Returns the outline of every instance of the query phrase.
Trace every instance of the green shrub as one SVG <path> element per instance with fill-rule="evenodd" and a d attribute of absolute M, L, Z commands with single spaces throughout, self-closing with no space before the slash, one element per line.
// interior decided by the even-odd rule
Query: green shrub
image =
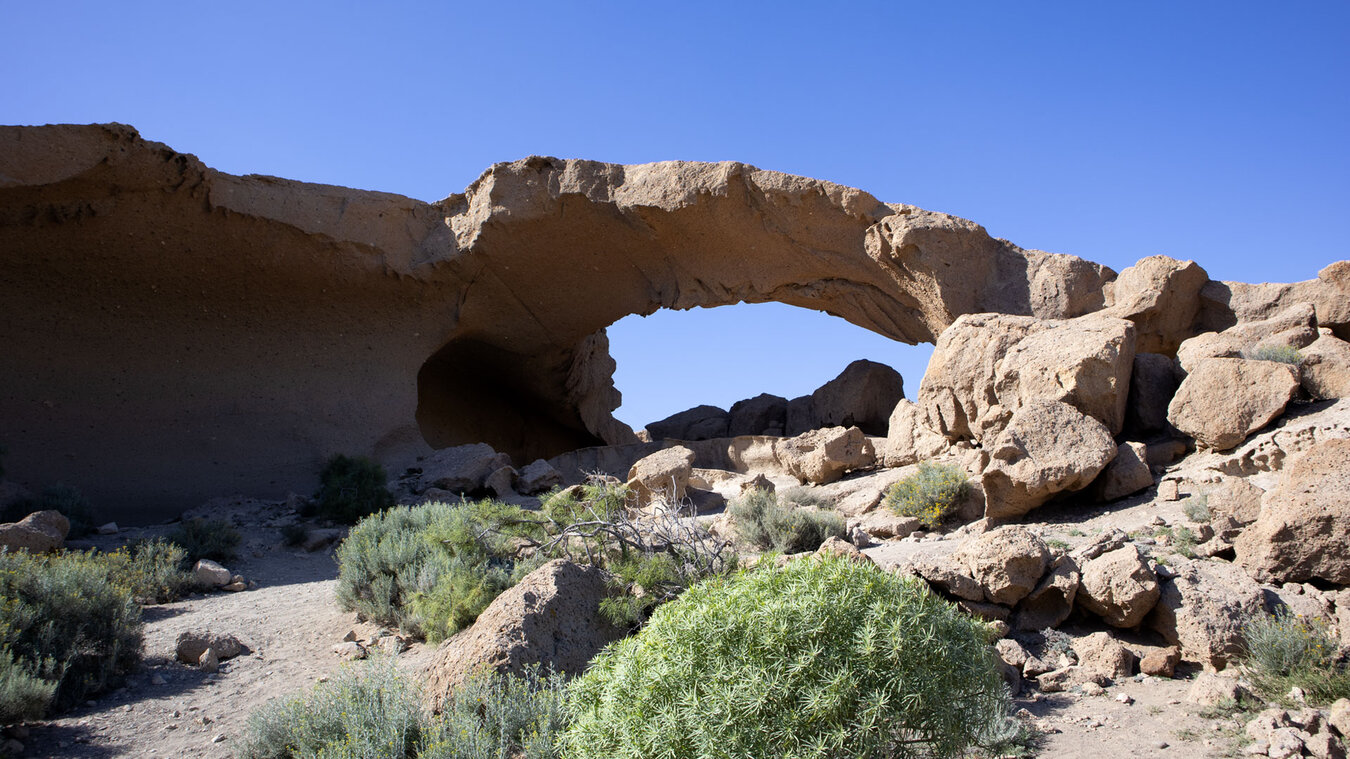
<path fill-rule="evenodd" d="M 279 531 L 283 544 L 289 547 L 296 547 L 301 545 L 308 539 L 309 533 L 308 527 L 302 523 L 294 523 L 280 527 Z"/>
<path fill-rule="evenodd" d="M 418 686 L 398 673 L 390 661 L 382 660 L 363 665 L 348 665 L 337 677 L 305 694 L 270 703 L 251 714 L 235 755 L 242 759 L 289 759 L 308 756 L 329 759 L 504 759 L 555 759 L 555 737 L 562 727 L 562 679 L 555 677 L 478 675 L 470 678 L 457 692 L 442 715 L 430 715 L 422 708 Z"/>
<path fill-rule="evenodd" d="M 517 547 L 510 538 L 539 530 L 538 522 L 521 509 L 489 501 L 453 505 L 436 502 L 413 507 L 394 507 L 360 520 L 337 550 L 339 569 L 337 597 L 340 606 L 367 619 L 436 641 L 448 636 L 472 622 L 495 597 L 510 586 L 530 564 L 517 561 Z"/>
<path fill-rule="evenodd" d="M 207 559 L 219 562 L 227 562 L 235 558 L 237 548 L 242 541 L 242 535 L 228 522 L 220 519 L 208 520 L 197 518 L 182 522 L 165 537 L 167 541 L 180 547 L 184 552 L 183 565 L 188 568 L 201 559 Z"/>
<path fill-rule="evenodd" d="M 0 651 L 0 726 L 40 719 L 44 716 L 55 692 L 57 682 L 43 679 L 37 675 L 33 666 L 25 662 L 15 660 L 13 652 L 6 648 Z"/>
<path fill-rule="evenodd" d="M 366 516 L 383 510 L 393 505 L 395 499 L 386 488 L 387 476 L 382 466 L 367 458 L 336 455 L 329 459 L 320 474 L 320 487 L 315 496 L 318 514 L 323 517 L 347 524 L 351 524 Z"/>
<path fill-rule="evenodd" d="M 1208 494 L 1198 494 L 1187 498 L 1182 504 L 1182 511 L 1189 520 L 1196 523 L 1205 523 L 1211 521 L 1212 515 L 1208 507 Z"/>
<path fill-rule="evenodd" d="M 44 489 L 38 497 L 19 499 L 7 505 L 0 517 L 0 521 L 15 522 L 34 512 L 48 510 L 58 511 L 70 521 L 70 528 L 68 538 L 77 539 L 88 535 L 95 526 L 95 514 L 93 508 L 77 488 L 59 483 Z"/>
<path fill-rule="evenodd" d="M 823 557 L 791 561 L 784 567 L 764 567 L 697 584 L 677 600 L 658 608 L 643 631 L 604 650 L 569 688 L 568 710 L 573 722 L 564 735 L 564 755 L 572 759 L 640 757 L 949 757 L 1007 733 L 1007 696 L 987 640 L 987 628 L 928 591 L 924 583 L 841 558 Z"/>
<path fill-rule="evenodd" d="M 834 506 L 833 500 L 817 492 L 812 488 L 804 486 L 795 486 L 786 489 L 778 494 L 779 501 L 784 505 L 827 511 L 832 510 Z"/>
<path fill-rule="evenodd" d="M 957 465 L 946 465 L 922 462 L 917 473 L 897 482 L 887 489 L 883 503 L 899 515 L 916 518 L 925 528 L 934 529 L 952 513 L 969 491 L 968 477 L 965 471 Z"/>
<path fill-rule="evenodd" d="M 94 559 L 103 563 L 110 581 L 126 589 L 138 603 L 153 604 L 175 601 L 194 586 L 193 576 L 184 569 L 187 553 L 181 546 L 163 539 L 156 538 L 136 542 L 115 552 L 95 555 Z"/>
<path fill-rule="evenodd" d="M 1196 555 L 1194 550 L 1198 543 L 1198 537 L 1196 533 L 1184 525 L 1175 527 L 1169 526 L 1160 526 L 1155 529 L 1153 534 L 1155 538 L 1161 538 L 1165 540 L 1168 547 L 1176 553 L 1188 558 L 1194 558 Z"/>
<path fill-rule="evenodd" d="M 110 563 L 94 553 L 70 553 L 35 556 L 20 552 L 0 554 L 0 658 L 12 657 L 15 665 L 5 670 L 13 680 L 0 687 L 0 692 L 32 691 L 32 677 L 54 685 L 50 706 L 62 711 L 111 686 L 139 663 L 142 644 L 140 609 L 129 590 L 109 581 Z"/>
<path fill-rule="evenodd" d="M 1255 350 L 1251 354 L 1251 358 L 1255 360 L 1270 361 L 1297 366 L 1302 363 L 1303 357 L 1299 350 L 1291 346 L 1265 346 Z"/>
<path fill-rule="evenodd" d="M 815 550 L 829 537 L 843 537 L 846 533 L 843 518 L 833 511 L 821 511 L 784 505 L 774 493 L 756 488 L 747 492 L 729 508 L 739 536 L 761 550 L 773 550 L 788 554 Z"/>
<path fill-rule="evenodd" d="M 1243 627 L 1244 649 L 1243 663 L 1254 685 L 1266 698 L 1281 699 L 1295 686 L 1302 688 L 1310 702 L 1323 703 L 1350 696 L 1350 673 L 1344 665 L 1335 661 L 1337 644 L 1324 621 L 1293 614 L 1283 606 L 1274 615 L 1262 616 L 1248 621 Z"/>

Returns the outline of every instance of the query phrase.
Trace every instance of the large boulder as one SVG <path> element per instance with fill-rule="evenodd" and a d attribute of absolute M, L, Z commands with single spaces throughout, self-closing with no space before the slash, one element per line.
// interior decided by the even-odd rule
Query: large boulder
<path fill-rule="evenodd" d="M 1199 325 L 1202 330 L 1219 331 L 1237 325 L 1267 320 L 1293 307 L 1312 306 L 1318 324 L 1332 329 L 1340 339 L 1350 340 L 1350 261 L 1338 261 L 1323 268 L 1316 279 L 1290 283 L 1263 283 L 1255 284 L 1214 281 L 1207 283 L 1200 293 L 1201 309 Z"/>
<path fill-rule="evenodd" d="M 729 423 L 729 416 L 727 411 L 711 405 L 702 405 L 674 414 L 662 420 L 647 424 L 646 428 L 651 440 L 656 441 L 668 439 L 692 441 L 726 437 Z"/>
<path fill-rule="evenodd" d="M 31 553 L 43 553 L 56 550 L 62 547 L 70 529 L 69 519 L 56 510 L 46 510 L 28 514 L 20 522 L 0 524 L 0 548 L 6 548 L 11 551 L 25 550 Z"/>
<path fill-rule="evenodd" d="M 1017 517 L 1043 504 L 1058 493 L 1079 490 L 1089 485 L 1117 454 L 1117 446 L 1109 430 L 1099 421 L 1060 401 L 1031 401 L 1013 415 L 1003 432 L 988 447 L 991 461 L 980 477 L 986 499 L 986 516 L 997 519 Z"/>
<path fill-rule="evenodd" d="M 727 436 L 733 437 L 747 435 L 767 435 L 780 436 L 785 435 L 788 400 L 782 397 L 765 393 L 733 404 L 728 415 Z"/>
<path fill-rule="evenodd" d="M 1330 439 L 1318 443 L 1292 460 L 1285 468 L 1276 487 L 1264 495 L 1259 516 L 1235 541 L 1237 561 L 1258 580 L 1277 583 L 1315 580 L 1342 585 L 1350 584 L 1350 439 Z"/>
<path fill-rule="evenodd" d="M 1198 560 L 1184 563 L 1177 567 L 1175 575 L 1162 580 L 1159 599 L 1146 623 L 1170 645 L 1180 646 L 1184 660 L 1198 662 L 1210 669 L 1222 669 L 1243 652 L 1243 625 L 1250 619 L 1265 612 L 1263 590 L 1239 566 L 1222 561 Z"/>
<path fill-rule="evenodd" d="M 1076 595 L 1080 587 L 1081 573 L 1078 563 L 1070 556 L 1058 556 L 1051 565 L 1050 570 L 1029 594 L 1017 604 L 1012 619 L 1012 628 L 1024 631 L 1034 631 L 1057 627 L 1068 618 L 1074 607 Z"/>
<path fill-rule="evenodd" d="M 627 485 L 637 499 L 639 505 L 645 505 L 658 498 L 663 498 L 673 503 L 684 499 L 696 454 L 685 446 L 673 446 L 653 453 L 635 462 L 627 474 Z"/>
<path fill-rule="evenodd" d="M 1194 371 L 1200 362 L 1207 358 L 1234 358 L 1251 354 L 1259 345 L 1282 345 L 1299 348 L 1310 344 L 1318 338 L 1317 321 L 1313 306 L 1306 302 L 1292 305 L 1264 320 L 1241 323 L 1219 332 L 1205 332 L 1183 342 L 1177 351 L 1177 360 L 1182 370 L 1188 373 Z"/>
<path fill-rule="evenodd" d="M 1127 404 L 1125 429 L 1129 434 L 1142 436 L 1168 431 L 1167 409 L 1180 383 L 1174 360 L 1166 355 L 1140 352 L 1135 355 Z"/>
<path fill-rule="evenodd" d="M 1126 442 L 1119 445 L 1115 457 L 1100 476 L 1096 485 L 1099 490 L 1101 500 L 1110 502 L 1131 495 L 1151 486 L 1154 480 L 1147 459 L 1147 445 L 1136 442 Z"/>
<path fill-rule="evenodd" d="M 1055 400 L 1064 402 L 1103 423 L 1112 434 L 1118 434 L 1123 428 L 1135 347 L 1134 325 L 1127 320 L 1091 315 L 1069 320 L 1047 322 L 1015 344 L 999 361 L 994 382 L 994 394 L 999 405 L 1012 412 L 1033 401 Z"/>
<path fill-rule="evenodd" d="M 951 444 L 945 437 L 929 428 L 918 406 L 907 399 L 900 399 L 889 417 L 887 438 L 881 458 L 884 466 L 893 468 L 907 466 L 934 458 L 949 449 Z"/>
<path fill-rule="evenodd" d="M 1216 487 L 1206 491 L 1206 504 L 1212 513 L 1231 517 L 1238 525 L 1247 525 L 1255 521 L 1260 514 L 1262 500 L 1266 491 L 1252 483 L 1246 477 L 1231 477 L 1225 479 Z"/>
<path fill-rule="evenodd" d="M 986 601 L 1012 607 L 1026 597 L 1034 590 L 1049 564 L 1050 556 L 1047 546 L 1041 539 L 1021 525 L 1010 525 L 988 531 L 969 541 L 952 556 L 952 562 L 959 567 L 982 588 Z"/>
<path fill-rule="evenodd" d="M 1297 393 L 1300 385 L 1297 371 L 1287 364 L 1237 358 L 1203 358 L 1194 363 L 1169 405 L 1168 419 L 1176 428 L 1209 448 L 1220 450 L 1232 449 L 1252 433 L 1263 428 L 1279 417 Z"/>
<path fill-rule="evenodd" d="M 1130 628 L 1139 625 L 1153 608 L 1161 594 L 1157 576 L 1137 547 L 1132 543 L 1121 548 L 1108 552 L 1088 561 L 1082 565 L 1080 587 L 1075 600 L 1079 606 L 1115 627 Z"/>
<path fill-rule="evenodd" d="M 897 402 L 904 397 L 902 376 L 891 367 L 864 359 L 859 359 L 849 364 L 840 375 L 826 383 L 812 393 L 812 411 L 816 427 L 855 426 L 868 435 L 882 436 L 887 434 L 888 419 Z"/>
<path fill-rule="evenodd" d="M 1193 261 L 1180 261 L 1164 256 L 1156 255 L 1142 259 L 1134 265 L 1123 270 L 1111 286 L 1114 303 L 1103 312 L 1132 321 L 1136 327 L 1137 350 L 1173 356 L 1182 342 L 1195 334 L 1200 305 L 1199 293 L 1209 280 L 1208 273 Z"/>
<path fill-rule="evenodd" d="M 1079 660 L 1079 667 L 1088 672 L 1110 680 L 1121 680 L 1129 677 L 1133 674 L 1136 658 L 1132 652 L 1106 632 L 1097 632 L 1073 640 L 1072 647 Z"/>
<path fill-rule="evenodd" d="M 590 660 L 606 645 L 623 637 L 624 631 L 610 624 L 599 614 L 599 604 L 610 593 L 604 571 L 559 559 L 546 563 L 496 598 L 479 616 L 474 624 L 442 643 L 426 672 L 426 697 L 433 708 L 439 710 L 471 673 L 482 670 L 519 674 L 535 664 L 547 671 L 575 674 L 583 671 Z"/>
<path fill-rule="evenodd" d="M 515 482 L 515 487 L 518 492 L 527 495 L 536 495 L 563 484 L 563 478 L 560 472 L 544 459 L 537 459 L 520 470 L 517 474 Z"/>
<path fill-rule="evenodd" d="M 1329 334 L 1321 334 L 1318 339 L 1302 350 L 1301 372 L 1302 386 L 1312 398 L 1321 400 L 1350 397 L 1350 344 Z"/>
<path fill-rule="evenodd" d="M 483 490 L 488 477 L 499 469 L 512 465 L 509 455 L 495 451 L 491 446 L 483 443 L 448 447 L 431 453 L 420 462 L 422 472 L 418 480 L 418 491 L 435 488 L 455 493 L 468 494 Z"/>
<path fill-rule="evenodd" d="M 998 365 L 1004 355 L 1029 334 L 1045 327 L 1045 323 L 1032 317 L 995 314 L 967 314 L 957 318 L 939 337 L 920 386 L 917 401 L 928 427 L 954 441 L 976 438 L 976 421 L 991 407 L 999 403 L 993 389 Z"/>
<path fill-rule="evenodd" d="M 774 447 L 774 452 L 784 468 L 803 483 L 826 484 L 840 479 L 846 471 L 875 465 L 876 453 L 871 443 L 858 427 L 832 427 L 809 431 L 795 437 L 778 441 Z"/>

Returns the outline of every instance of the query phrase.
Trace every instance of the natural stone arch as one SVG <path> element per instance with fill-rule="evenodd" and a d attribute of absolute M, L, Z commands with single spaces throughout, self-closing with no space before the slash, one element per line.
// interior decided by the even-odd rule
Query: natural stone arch
<path fill-rule="evenodd" d="M 0 127 L 0 340 L 10 351 L 0 368 L 0 405 L 11 476 L 36 487 L 60 480 L 79 486 L 97 502 L 125 505 L 124 516 L 167 514 L 223 492 L 268 495 L 309 489 L 322 458 L 338 452 L 376 456 L 397 470 L 434 445 L 483 440 L 523 460 L 594 442 L 625 442 L 633 433 L 609 413 L 618 405 L 603 327 L 631 313 L 770 300 L 819 310 L 903 342 L 931 341 L 959 314 L 987 311 L 1065 318 L 1100 308 L 1111 270 L 1074 257 L 1023 250 L 960 218 L 878 201 L 859 189 L 732 164 L 667 162 L 634 167 L 538 157 L 492 167 L 463 193 L 432 204 L 393 195 L 219 172 L 120 126 Z"/>

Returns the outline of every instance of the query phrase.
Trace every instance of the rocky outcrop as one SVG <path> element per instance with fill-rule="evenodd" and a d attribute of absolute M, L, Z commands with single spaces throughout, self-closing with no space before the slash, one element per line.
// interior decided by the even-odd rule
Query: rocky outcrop
<path fill-rule="evenodd" d="M 1168 407 L 1180 382 L 1174 360 L 1162 354 L 1140 352 L 1135 355 L 1126 410 L 1126 420 L 1125 429 L 1128 434 L 1144 436 L 1165 432 L 1170 428 L 1167 418 Z"/>
<path fill-rule="evenodd" d="M 1210 281 L 1200 291 L 1201 310 L 1198 326 L 1203 331 L 1221 331 L 1240 323 L 1265 320 L 1297 304 L 1312 304 L 1318 325 L 1332 328 L 1338 338 L 1350 341 L 1350 262 L 1338 261 L 1322 269 L 1316 279 L 1293 283 L 1266 283 L 1256 284 Z"/>
<path fill-rule="evenodd" d="M 1024 527 L 1013 525 L 991 530 L 971 540 L 952 556 L 952 560 L 983 589 L 984 600 L 1011 607 L 1031 593 L 1044 573 L 1050 561 L 1048 549 L 1043 541 Z"/>
<path fill-rule="evenodd" d="M 1114 301 L 1105 313 L 1134 322 L 1136 330 L 1136 350 L 1173 356 L 1182 342 L 1195 334 L 1200 308 L 1199 293 L 1209 281 L 1207 273 L 1193 261 L 1181 261 L 1158 255 L 1142 259 L 1133 266 L 1126 268 L 1110 286 Z"/>
<path fill-rule="evenodd" d="M 635 462 L 627 474 L 627 485 L 634 494 L 639 506 L 644 506 L 659 498 L 669 503 L 678 503 L 683 499 L 692 472 L 695 455 L 693 451 L 683 446 L 675 446 L 658 451 Z"/>
<path fill-rule="evenodd" d="M 733 437 L 748 435 L 783 435 L 786 429 L 787 399 L 769 394 L 762 394 L 753 398 L 740 401 L 732 405 L 728 415 L 726 436 Z"/>
<path fill-rule="evenodd" d="M 977 438 L 977 420 L 998 403 L 994 388 L 999 362 L 1019 341 L 1043 326 L 1038 320 L 1026 317 L 995 314 L 962 315 L 939 336 L 922 381 L 916 402 L 923 412 L 926 425 L 953 441 Z"/>
<path fill-rule="evenodd" d="M 1301 350 L 1302 358 L 1300 365 L 1302 386 L 1311 398 L 1324 400 L 1350 397 L 1350 344 L 1331 335 L 1321 334 L 1318 339 Z"/>
<path fill-rule="evenodd" d="M 802 483 L 825 484 L 836 481 L 847 471 L 873 465 L 876 461 L 876 453 L 867 437 L 856 427 L 834 427 L 810 431 L 795 437 L 781 440 L 774 445 L 774 452 L 781 463 L 791 475 L 797 477 Z"/>
<path fill-rule="evenodd" d="M 1317 323 L 1314 307 L 1308 303 L 1297 303 L 1263 320 L 1238 324 L 1221 332 L 1207 332 L 1186 340 L 1177 351 L 1178 363 L 1184 372 L 1194 371 L 1199 362 L 1207 358 L 1233 358 L 1250 356 L 1261 346 L 1302 348 L 1318 338 Z"/>
<path fill-rule="evenodd" d="M 1179 430 L 1205 446 L 1218 450 L 1231 449 L 1256 431 L 1265 427 L 1282 414 L 1299 389 L 1298 371 L 1288 365 L 1274 362 L 1236 358 L 1203 358 L 1196 361 L 1179 387 L 1169 406 L 1168 419 Z"/>
<path fill-rule="evenodd" d="M 450 447 L 436 451 L 420 461 L 421 474 L 418 479 L 418 492 L 433 488 L 460 494 L 473 494 L 485 489 L 487 478 L 500 469 L 511 465 L 511 457 L 493 450 L 491 446 L 481 443 Z"/>
<path fill-rule="evenodd" d="M 1282 472 L 1278 486 L 1265 494 L 1258 517 L 1235 541 L 1237 561 L 1259 581 L 1279 583 L 1315 580 L 1341 585 L 1350 584 L 1350 439 L 1334 439 L 1320 442 L 1294 459 Z"/>
<path fill-rule="evenodd" d="M 701 405 L 675 414 L 662 420 L 647 424 L 645 428 L 653 441 L 672 440 L 693 441 L 728 437 L 729 416 L 726 410 L 710 405 Z"/>
<path fill-rule="evenodd" d="M 888 421 L 888 432 L 882 455 L 883 464 L 888 467 L 904 467 L 934 458 L 952 446 L 946 438 L 928 427 L 918 406 L 907 399 L 901 399 L 895 406 Z"/>
<path fill-rule="evenodd" d="M 981 478 L 986 500 L 985 515 L 996 520 L 1020 516 L 1043 504 L 1058 493 L 1079 490 L 1089 485 L 1117 454 L 1117 446 L 1107 428 L 1100 422 L 1059 401 L 1033 401 L 1012 416 L 1006 428 L 989 447 L 990 461 Z"/>
<path fill-rule="evenodd" d="M 546 563 L 496 598 L 479 616 L 474 624 L 442 643 L 426 672 L 426 697 L 431 707 L 438 710 L 471 673 L 481 670 L 522 674 L 527 667 L 537 665 L 545 671 L 578 674 L 605 645 L 622 637 L 623 631 L 609 624 L 599 615 L 598 606 L 608 592 L 604 571 L 559 559 Z"/>

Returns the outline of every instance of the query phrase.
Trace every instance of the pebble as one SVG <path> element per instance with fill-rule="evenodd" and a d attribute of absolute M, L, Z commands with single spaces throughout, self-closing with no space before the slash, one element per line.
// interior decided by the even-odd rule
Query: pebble
<path fill-rule="evenodd" d="M 212 743 L 220 743 L 226 741 L 226 736 L 223 734 L 216 734 L 211 740 Z"/>
<path fill-rule="evenodd" d="M 1122 693 L 1115 696 L 1115 701 L 1128 706 L 1134 703 L 1134 699 L 1127 694 Z"/>
<path fill-rule="evenodd" d="M 152 676 L 151 681 L 150 681 L 152 685 L 159 686 L 166 685 L 167 681 L 162 675 L 156 674 Z"/>
<path fill-rule="evenodd" d="M 1160 741 L 1155 744 L 1157 749 L 1164 749 L 1168 748 L 1170 744 L 1166 741 Z"/>

